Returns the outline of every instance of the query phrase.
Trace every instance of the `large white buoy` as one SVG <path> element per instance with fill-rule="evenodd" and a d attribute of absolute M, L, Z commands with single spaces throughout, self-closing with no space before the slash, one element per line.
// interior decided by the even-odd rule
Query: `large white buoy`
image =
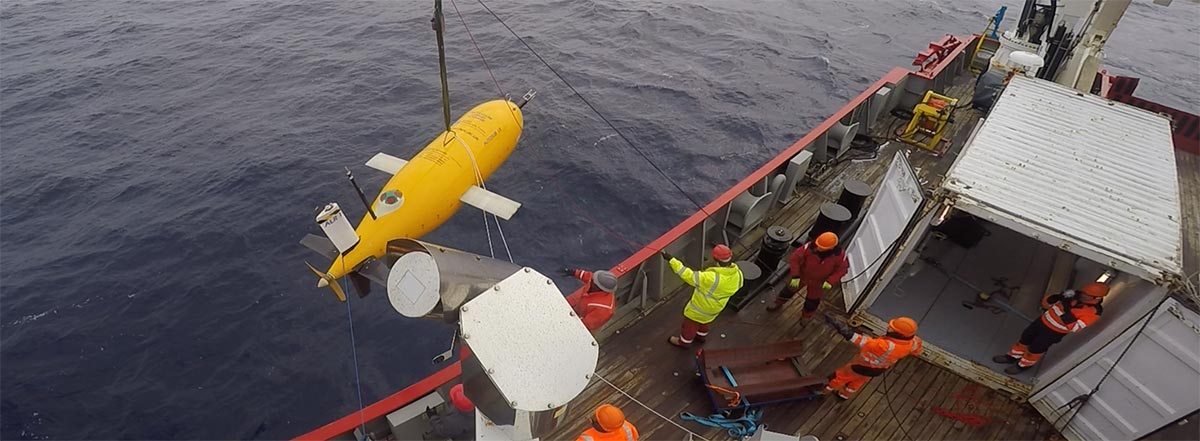
<path fill-rule="evenodd" d="M 1015 69 L 1022 71 L 1029 75 L 1036 73 L 1044 64 L 1042 57 L 1034 53 L 1022 51 L 1018 51 L 1010 54 L 1008 60 L 1008 64 Z"/>
<path fill-rule="evenodd" d="M 346 217 L 342 212 L 339 205 L 335 202 L 331 202 L 324 207 L 316 216 L 315 220 L 340 253 L 344 253 L 356 245 L 360 239 Z"/>

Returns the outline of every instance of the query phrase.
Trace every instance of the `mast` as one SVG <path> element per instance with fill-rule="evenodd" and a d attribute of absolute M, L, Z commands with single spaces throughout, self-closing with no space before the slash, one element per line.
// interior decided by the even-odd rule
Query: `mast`
<path fill-rule="evenodd" d="M 1036 76 L 1085 92 L 1090 92 L 1097 72 L 1102 68 L 1103 50 L 1111 34 L 1133 0 L 1049 0 L 1047 5 L 1039 4 L 1037 0 L 1026 0 L 1020 18 L 1015 29 L 1005 32 L 1000 38 L 1001 46 L 991 61 L 994 66 L 1006 67 L 1011 52 L 1022 51 L 1039 55 L 1045 63 Z M 1172 0 L 1154 0 L 1155 5 L 1168 6 Z"/>
<path fill-rule="evenodd" d="M 435 0 L 433 24 L 433 29 L 436 33 L 439 59 L 439 73 L 441 85 L 441 96 L 443 111 L 444 126 L 449 133 L 451 124 L 449 94 L 448 95 L 447 74 L 445 56 L 443 35 L 444 27 L 444 18 L 442 8 L 442 0 Z"/>
<path fill-rule="evenodd" d="M 1109 36 L 1125 13 L 1132 0 L 1100 0 L 1095 3 L 1087 14 L 1069 49 L 1061 69 L 1056 73 L 1055 82 L 1086 92 L 1090 92 L 1097 72 L 1101 69 L 1103 58 L 1103 49 Z"/>

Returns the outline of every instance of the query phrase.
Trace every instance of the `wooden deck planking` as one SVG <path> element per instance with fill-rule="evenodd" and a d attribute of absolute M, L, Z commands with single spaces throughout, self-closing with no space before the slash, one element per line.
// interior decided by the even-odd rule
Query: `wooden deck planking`
<path fill-rule="evenodd" d="M 1196 228 L 1200 225 L 1200 155 L 1195 155 L 1176 149 L 1176 162 L 1179 178 L 1181 205 L 1181 223 L 1183 227 L 1183 265 L 1185 274 L 1190 275 L 1200 271 L 1200 228 Z"/>
<path fill-rule="evenodd" d="M 862 406 L 847 419 L 836 428 L 837 434 L 847 439 L 862 439 L 866 432 L 876 425 L 887 421 L 890 415 L 883 410 L 886 406 L 884 389 L 887 385 L 880 377 L 870 381 L 876 385 L 875 390 L 865 397 L 865 401 Z M 910 378 L 912 364 L 896 365 L 889 373 L 889 378 Z M 866 388 L 859 393 L 866 393 Z"/>
<path fill-rule="evenodd" d="M 900 363 L 904 365 L 913 366 L 914 370 L 902 378 L 903 385 L 899 388 L 900 392 L 893 397 L 889 395 L 890 402 L 884 402 L 888 406 L 889 417 L 887 422 L 864 435 L 864 439 L 886 439 L 895 438 L 895 433 L 905 433 L 911 425 L 907 426 L 903 424 L 916 405 L 915 397 L 919 396 L 918 392 L 923 393 L 932 385 L 936 375 L 917 375 L 913 374 L 919 362 L 910 360 Z M 892 390 L 892 385 L 888 385 L 888 392 Z M 891 380 L 890 374 L 884 380 Z"/>
<path fill-rule="evenodd" d="M 954 397 L 968 387 L 987 390 L 945 370 L 916 359 L 906 359 L 886 376 L 873 379 L 851 400 L 844 402 L 831 398 L 768 407 L 763 422 L 775 431 L 804 434 L 811 433 L 823 439 L 837 439 L 839 433 L 849 439 L 902 439 L 885 400 L 891 399 L 897 418 L 906 421 L 906 428 L 914 439 L 988 439 L 996 432 L 993 425 L 1025 418 L 1021 406 L 997 394 L 987 397 L 997 403 L 988 409 L 992 423 L 982 428 L 953 429 L 954 423 L 934 413 L 931 404 L 961 413 L 965 411 L 954 406 Z M 601 372 L 610 373 L 609 360 L 621 360 L 626 371 L 605 376 L 647 405 L 674 418 L 681 410 L 706 415 L 711 409 L 702 387 L 693 377 L 694 350 L 680 350 L 665 344 L 665 338 L 677 332 L 679 317 L 677 306 L 682 307 L 681 297 L 620 334 L 613 340 L 630 340 L 632 356 L 609 357 L 603 360 Z M 765 314 L 758 304 L 738 314 L 723 315 L 716 324 L 708 347 L 740 346 L 752 341 L 768 342 L 797 337 L 813 343 L 812 349 L 806 355 L 807 365 L 818 375 L 827 374 L 854 356 L 856 349 L 817 321 L 799 322 L 799 307 L 789 308 L 778 313 L 782 326 L 767 327 L 739 322 L 743 315 Z M 571 437 L 587 426 L 587 415 L 597 404 L 608 402 L 622 407 L 646 439 L 682 439 L 686 434 L 673 425 L 654 416 L 606 385 L 589 387 L 568 411 L 568 418 L 554 439 Z M 722 432 L 687 423 L 680 423 L 709 439 L 726 439 Z M 1005 430 L 1006 437 L 1032 438 L 1035 434 L 1031 426 L 1020 432 Z M 889 380 L 887 398 L 881 394 L 885 379 Z M 726 333 L 728 338 L 720 339 L 720 333 Z"/>
<path fill-rule="evenodd" d="M 932 378 L 928 388 L 909 398 L 913 403 L 913 407 L 905 417 L 907 437 L 919 440 L 929 438 L 922 438 L 921 435 L 933 419 L 928 410 L 928 401 L 935 399 L 939 394 L 943 393 L 949 383 L 947 380 L 954 375 L 948 371 L 940 371 L 929 374 Z"/>
<path fill-rule="evenodd" d="M 905 389 L 909 384 L 918 382 L 924 377 L 914 374 L 919 367 L 920 363 L 904 363 L 897 366 L 897 370 L 878 380 L 882 383 L 879 394 L 881 399 L 870 414 L 866 416 L 866 424 L 861 429 L 857 429 L 850 435 L 855 439 L 877 439 L 881 434 L 890 433 L 886 429 L 891 426 L 895 426 L 902 415 L 901 410 L 896 407 Z"/>

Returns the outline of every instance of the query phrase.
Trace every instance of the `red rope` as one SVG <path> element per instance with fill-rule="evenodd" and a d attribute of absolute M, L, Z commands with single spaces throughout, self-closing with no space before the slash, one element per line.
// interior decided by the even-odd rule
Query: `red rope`
<path fill-rule="evenodd" d="M 990 419 L 982 415 L 963 413 L 956 413 L 946 409 L 936 406 L 931 406 L 932 410 L 937 414 L 943 417 L 963 422 L 965 424 L 974 427 L 981 427 L 987 425 L 990 421 Z"/>
<path fill-rule="evenodd" d="M 741 396 L 739 392 L 727 389 L 712 385 L 705 385 L 710 389 L 720 392 L 724 394 L 733 394 L 733 398 L 728 400 L 727 407 L 735 407 L 739 405 L 741 401 Z"/>

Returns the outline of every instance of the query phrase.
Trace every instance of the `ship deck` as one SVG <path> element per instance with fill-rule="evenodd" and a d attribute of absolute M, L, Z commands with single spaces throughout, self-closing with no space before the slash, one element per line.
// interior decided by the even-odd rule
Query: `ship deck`
<path fill-rule="evenodd" d="M 688 298 L 686 286 L 646 312 L 643 316 L 603 342 L 596 373 L 617 387 L 596 380 L 574 400 L 562 425 L 547 439 L 571 439 L 588 426 L 592 409 L 605 402 L 621 407 L 645 439 L 688 439 L 688 435 L 678 424 L 710 440 L 730 438 L 723 430 L 679 420 L 681 411 L 704 416 L 712 413 L 712 404 L 695 371 L 695 349 L 738 347 L 789 340 L 802 340 L 808 349 L 801 362 L 816 375 L 825 376 L 854 357 L 857 350 L 817 319 L 802 320 L 798 301 L 773 314 L 765 311 L 766 302 L 781 286 L 762 294 L 739 312 L 729 309 L 719 317 L 706 344 L 687 350 L 671 347 L 665 339 L 679 332 L 681 310 Z M 766 407 L 762 421 L 771 432 L 816 436 L 822 440 L 871 439 L 1045 439 L 1058 434 L 1053 426 L 1028 405 L 916 357 L 908 357 L 883 376 L 873 379 L 854 398 L 844 401 L 831 397 L 773 405 Z M 818 185 L 799 189 L 797 197 L 762 225 L 781 225 L 800 232 L 810 227 L 822 202 L 836 202 L 845 179 L 858 179 L 874 186 L 883 178 L 893 153 L 903 149 L 910 150 L 909 161 L 927 188 L 938 184 L 983 113 L 973 109 L 960 109 L 948 129 L 949 147 L 939 156 L 893 140 L 872 159 L 842 160 L 823 173 Z M 1200 266 L 1200 230 L 1192 226 L 1200 224 L 1200 157 L 1177 150 L 1182 206 L 1185 274 L 1194 274 Z M 963 74 L 946 91 L 966 103 L 973 92 L 973 77 Z M 733 242 L 737 256 L 745 257 L 763 236 L 762 227 Z M 887 132 L 904 122 L 887 114 L 870 134 L 877 139 L 890 138 Z M 840 291 L 829 292 L 820 310 L 844 316 Z M 672 419 L 670 423 L 653 412 Z"/>
<path fill-rule="evenodd" d="M 826 440 L 865 439 L 1044 439 L 1056 431 L 1031 407 L 925 361 L 910 356 L 883 376 L 873 379 L 853 398 L 844 402 L 832 397 L 767 406 L 762 421 L 770 431 L 814 436 Z M 729 439 L 725 431 L 679 420 L 681 411 L 703 416 L 713 413 L 708 395 L 695 373 L 695 348 L 686 351 L 667 345 L 666 338 L 679 332 L 680 312 L 689 296 L 682 290 L 603 343 L 597 373 L 646 406 L 639 405 L 603 381 L 593 382 L 571 405 L 567 419 L 549 439 L 572 439 L 589 424 L 590 412 L 602 402 L 619 406 L 639 429 L 643 439 L 687 439 L 687 432 L 650 412 L 650 408 L 708 439 Z M 808 347 L 801 363 L 817 375 L 825 376 L 852 358 L 857 350 L 817 319 L 801 320 L 799 302 L 792 302 L 780 312 L 765 312 L 766 300 L 774 297 L 767 291 L 740 311 L 726 310 L 715 323 L 706 348 L 736 347 L 798 339 Z M 912 151 L 908 159 L 921 178 L 931 185 L 939 181 L 982 114 L 974 109 L 960 109 L 948 129 L 949 147 L 942 157 L 892 140 L 871 160 L 843 160 L 821 174 L 827 177 L 816 186 L 801 188 L 797 197 L 762 225 L 782 225 L 801 232 L 814 222 L 819 205 L 826 202 L 835 202 L 845 179 L 853 178 L 875 185 L 882 179 L 893 153 L 904 148 Z M 962 75 L 947 91 L 965 103 L 970 100 L 974 78 Z M 735 253 L 745 256 L 763 235 L 761 227 L 734 242 Z M 887 115 L 870 135 L 882 139 L 902 121 Z M 831 292 L 820 310 L 842 314 L 841 293 Z"/>

